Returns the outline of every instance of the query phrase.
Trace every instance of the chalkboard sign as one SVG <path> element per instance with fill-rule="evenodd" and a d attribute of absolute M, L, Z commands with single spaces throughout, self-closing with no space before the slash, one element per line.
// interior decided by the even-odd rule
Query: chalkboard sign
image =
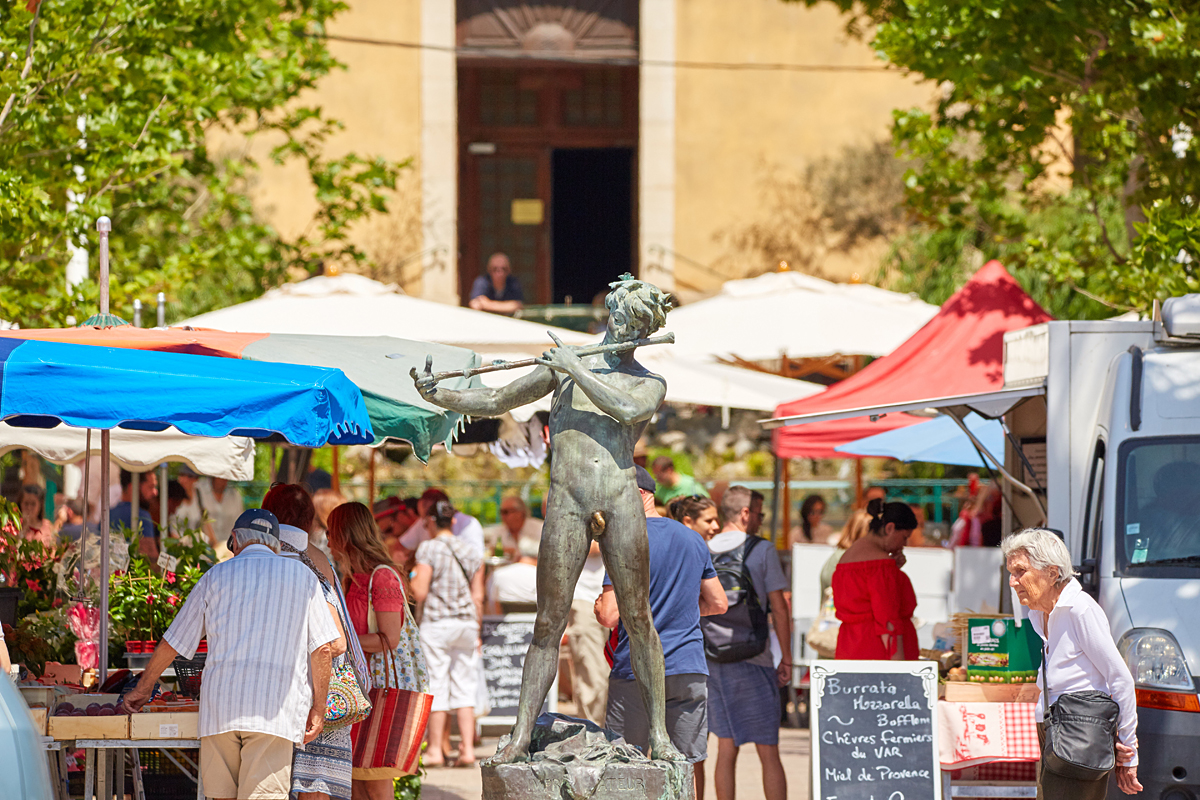
<path fill-rule="evenodd" d="M 489 714 L 480 720 L 481 724 L 514 725 L 517 712 L 525 657 L 532 639 L 536 615 L 532 613 L 514 613 L 495 616 L 484 616 L 481 629 L 483 674 L 490 708 Z M 557 711 L 557 677 L 547 696 L 543 711 Z"/>
<path fill-rule="evenodd" d="M 822 800 L 941 800 L 941 782 L 937 738 L 937 665 L 933 662 L 855 661 L 817 661 L 811 671 L 813 778 L 813 797 Z"/>

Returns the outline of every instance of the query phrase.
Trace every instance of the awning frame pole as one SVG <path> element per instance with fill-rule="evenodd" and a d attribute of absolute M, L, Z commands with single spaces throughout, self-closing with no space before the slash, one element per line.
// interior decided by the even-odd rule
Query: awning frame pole
<path fill-rule="evenodd" d="M 1034 490 L 1010 474 L 1001 461 L 997 459 L 969 429 L 963 420 L 954 412 L 947 409 L 944 413 L 952 419 L 970 440 L 980 453 L 993 463 L 997 471 L 1013 486 L 1019 489 L 1026 494 L 1035 502 L 1044 520 L 1048 518 L 1047 512 L 1040 498 Z"/>

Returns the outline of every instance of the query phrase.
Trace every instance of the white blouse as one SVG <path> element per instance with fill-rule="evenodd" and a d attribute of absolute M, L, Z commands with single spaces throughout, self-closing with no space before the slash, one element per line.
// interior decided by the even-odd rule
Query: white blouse
<path fill-rule="evenodd" d="M 1137 711 L 1134 681 L 1113 640 L 1106 615 L 1094 599 L 1084 592 L 1077 580 L 1072 578 L 1064 588 L 1049 617 L 1049 635 L 1044 612 L 1029 610 L 1029 618 L 1035 630 L 1047 643 L 1049 658 L 1039 671 L 1039 690 L 1043 685 L 1043 670 L 1048 684 L 1051 705 L 1064 693 L 1093 690 L 1107 692 L 1119 706 L 1118 740 L 1135 751 L 1134 759 L 1124 766 L 1137 765 Z M 1044 698 L 1039 697 L 1037 713 L 1041 720 L 1045 707 Z"/>

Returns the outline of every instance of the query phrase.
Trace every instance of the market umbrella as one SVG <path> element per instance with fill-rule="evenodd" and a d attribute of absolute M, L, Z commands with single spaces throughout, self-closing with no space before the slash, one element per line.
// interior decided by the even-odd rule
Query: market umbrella
<path fill-rule="evenodd" d="M 838 452 L 856 456 L 878 456 L 894 458 L 906 462 L 921 462 L 979 467 L 987 466 L 970 440 L 951 417 L 939 416 L 930 420 L 859 439 L 833 448 Z M 983 418 L 972 412 L 964 420 L 968 429 L 993 454 L 1004 450 L 1004 432 L 1000 422 Z"/>
<path fill-rule="evenodd" d="M 406 295 L 394 285 L 381 283 L 361 275 L 345 274 L 334 276 L 318 276 L 272 289 L 257 299 L 196 316 L 179 324 L 195 327 L 235 331 L 368 337 L 388 336 L 415 341 L 430 341 L 482 352 L 517 352 L 538 357 L 548 346 L 547 326 L 536 323 Z M 593 343 L 598 337 L 566 329 L 554 328 L 556 335 L 568 346 Z"/>
<path fill-rule="evenodd" d="M 361 392 L 340 370 L 284 364 L 257 364 L 182 354 L 151 352 L 9 338 L 0 339 L 0 419 L 15 427 L 54 428 L 60 425 L 102 430 L 102 451 L 107 457 L 109 432 L 114 428 L 157 431 L 173 428 L 186 435 L 216 437 L 233 435 L 260 438 L 279 436 L 292 443 L 312 447 L 334 444 L 362 444 L 374 440 Z M 99 655 L 101 681 L 107 675 L 109 530 L 107 491 L 101 491 L 101 569 Z M 108 486 L 108 458 L 101 457 L 101 486 Z"/>
<path fill-rule="evenodd" d="M 907 294 L 892 292 L 867 284 L 839 284 L 792 271 L 765 274 L 754 278 L 726 282 L 715 296 L 674 309 L 668 316 L 666 329 L 678 335 L 674 355 L 732 357 L 748 361 L 767 361 L 781 358 L 813 358 L 837 355 L 883 356 L 895 349 L 937 313 L 937 308 Z"/>
<path fill-rule="evenodd" d="M 250 481 L 253 477 L 255 449 L 253 440 L 243 437 L 212 438 L 189 436 L 170 429 L 158 432 L 122 430 L 118 428 L 111 432 L 111 460 L 124 469 L 134 472 L 145 472 L 166 461 L 186 463 L 199 474 L 236 481 Z M 48 429 L 19 428 L 2 421 L 0 425 L 0 455 L 18 449 L 32 450 L 44 459 L 58 465 L 75 464 L 87 455 L 99 456 L 101 451 L 99 437 L 88 437 L 87 431 L 63 425 Z"/>
<path fill-rule="evenodd" d="M 0 337 L 18 336 L 23 338 L 139 350 L 163 351 L 263 362 L 312 365 L 340 369 L 361 391 L 374 433 L 373 445 L 392 439 L 410 443 L 417 458 L 427 462 L 434 444 L 449 443 L 461 421 L 461 416 L 426 402 L 416 391 L 408 372 L 412 367 L 423 368 L 426 356 L 431 355 L 438 370 L 460 370 L 476 366 L 479 360 L 475 353 L 462 348 L 381 336 L 331 336 L 294 334 L 238 333 L 217 330 L 184 328 L 148 329 L 126 326 L 109 328 L 66 328 L 0 332 Z M 478 385 L 478 378 L 448 380 L 442 385 L 454 389 Z M 553 345 L 542 330 L 547 347 Z"/>
<path fill-rule="evenodd" d="M 187 435 L 217 437 L 233 435 L 266 438 L 277 434 L 297 446 L 318 447 L 328 444 L 359 444 L 373 442 L 373 432 L 360 391 L 340 370 L 287 364 L 251 364 L 225 359 L 7 338 L 0 339 L 0 418 L 17 427 L 52 428 L 61 423 L 80 428 L 159 431 L 172 427 Z"/>

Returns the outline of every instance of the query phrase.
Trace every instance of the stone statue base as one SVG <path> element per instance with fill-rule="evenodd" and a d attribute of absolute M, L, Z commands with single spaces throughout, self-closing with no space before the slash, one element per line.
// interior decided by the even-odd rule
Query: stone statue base
<path fill-rule="evenodd" d="M 693 766 L 686 762 L 651 761 L 621 738 L 586 720 L 548 713 L 539 716 L 532 735 L 529 761 L 509 764 L 483 763 L 483 800 L 694 800 Z M 501 749 L 508 741 L 505 736 L 500 742 Z"/>

